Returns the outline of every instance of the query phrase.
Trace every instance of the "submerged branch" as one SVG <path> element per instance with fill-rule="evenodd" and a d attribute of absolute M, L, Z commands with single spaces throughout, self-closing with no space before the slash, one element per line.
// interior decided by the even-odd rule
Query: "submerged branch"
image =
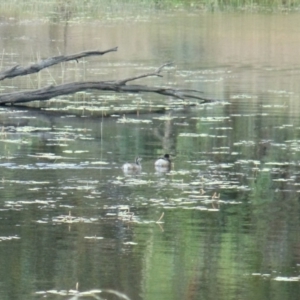
<path fill-rule="evenodd" d="M 7 78 L 11 78 L 19 76 L 27 75 L 29 74 L 36 73 L 43 69 L 54 65 L 60 63 L 73 60 L 77 60 L 88 56 L 103 55 L 110 52 L 114 52 L 117 51 L 118 47 L 116 47 L 103 51 L 94 50 L 90 51 L 86 51 L 75 54 L 64 56 L 66 55 L 62 55 L 54 57 L 48 58 L 37 63 L 24 67 L 17 65 L 5 71 L 1 72 L 0 73 L 0 80 L 3 80 Z"/>
<path fill-rule="evenodd" d="M 191 89 L 191 93 L 184 92 L 179 89 L 169 88 L 155 87 L 151 87 L 143 85 L 119 85 L 118 82 L 79 82 L 64 84 L 56 86 L 49 86 L 44 88 L 31 91 L 17 92 L 0 95 L 0 104 L 9 104 L 22 103 L 29 102 L 37 100 L 48 100 L 55 97 L 74 93 L 91 89 L 97 90 L 118 92 L 131 93 L 148 92 L 155 93 L 167 96 L 171 96 L 180 99 L 189 98 L 201 100 L 204 102 L 209 102 L 213 101 L 213 100 L 197 96 L 197 95 L 192 94 L 198 91 L 192 90 Z"/>

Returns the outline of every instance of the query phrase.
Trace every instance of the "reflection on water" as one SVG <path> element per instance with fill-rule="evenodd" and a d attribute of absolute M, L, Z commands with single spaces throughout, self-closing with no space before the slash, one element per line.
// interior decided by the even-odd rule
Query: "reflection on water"
<path fill-rule="evenodd" d="M 147 84 L 160 85 L 165 84 L 203 90 L 207 96 L 223 100 L 212 104 L 187 106 L 167 98 L 149 95 L 106 95 L 94 92 L 59 99 L 60 103 L 47 104 L 54 112 L 8 107 L 1 108 L 0 155 L 1 184 L 0 189 L 0 263 L 1 296 L 6 299 L 56 298 L 65 295 L 67 290 L 89 291 L 93 289 L 113 289 L 126 294 L 132 299 L 297 299 L 299 292 L 300 241 L 299 236 L 300 133 L 299 108 L 299 58 L 295 51 L 299 49 L 297 15 L 198 15 L 180 13 L 179 15 L 128 24 L 110 23 L 100 28 L 93 23 L 71 24 L 66 34 L 62 25 L 33 25 L 3 24 L 0 42 L 5 50 L 3 67 L 32 60 L 32 44 L 45 56 L 56 55 L 56 49 L 64 47 L 66 53 L 82 51 L 82 45 L 89 49 L 99 48 L 99 40 L 107 48 L 118 45 L 123 49 L 115 55 L 76 64 L 71 63 L 49 73 L 3 82 L 3 89 L 32 88 L 44 82 L 95 79 L 95 75 L 102 79 L 126 77 L 171 59 L 176 62 L 178 68 L 167 71 L 163 79 L 148 79 Z M 92 107 L 146 106 L 147 114 L 107 117 L 94 115 Z M 136 174 L 124 174 L 120 166 L 138 156 L 143 158 L 142 170 Z M 166 153 L 172 154 L 172 169 L 165 171 L 155 169 L 154 160 Z M 169 108 L 167 113 L 153 113 L 150 108 L 153 103 Z M 63 114 L 61 107 L 70 108 Z M 109 300 L 112 294 L 104 294 Z"/>

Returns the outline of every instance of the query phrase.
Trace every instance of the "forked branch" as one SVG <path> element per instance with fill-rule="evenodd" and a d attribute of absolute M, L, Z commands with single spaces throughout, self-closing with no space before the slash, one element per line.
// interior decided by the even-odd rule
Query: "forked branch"
<path fill-rule="evenodd" d="M 120 80 L 106 81 L 76 82 L 64 84 L 56 86 L 52 85 L 44 88 L 30 91 L 9 93 L 0 95 L 0 105 L 9 104 L 21 103 L 39 100 L 48 100 L 55 97 L 63 95 L 71 94 L 89 89 L 107 91 L 127 93 L 138 93 L 143 92 L 160 94 L 166 96 L 171 96 L 180 99 L 189 98 L 199 100 L 201 100 L 201 103 L 210 102 L 215 100 L 201 97 L 199 95 L 201 91 L 190 89 L 181 89 L 166 87 L 154 87 L 143 85 L 127 85 L 128 82 L 148 77 L 155 76 L 162 77 L 161 72 L 164 68 L 173 65 L 170 63 L 165 63 L 154 71 L 131 77 Z M 64 55 L 50 58 L 44 60 L 25 68 L 16 66 L 6 71 L 0 73 L 0 80 L 28 74 L 38 72 L 44 68 L 66 61 L 75 60 L 88 56 L 95 55 L 102 55 L 109 52 L 117 51 L 117 47 L 102 51 L 87 51 L 67 56 Z"/>
<path fill-rule="evenodd" d="M 137 76 L 132 77 L 121 80 L 118 81 L 118 84 L 121 85 L 125 85 L 127 82 L 143 78 L 148 77 L 154 76 L 163 77 L 160 73 L 162 70 L 164 68 L 173 64 L 171 63 L 166 63 L 164 64 L 158 68 L 153 72 L 148 73 L 139 75 Z"/>

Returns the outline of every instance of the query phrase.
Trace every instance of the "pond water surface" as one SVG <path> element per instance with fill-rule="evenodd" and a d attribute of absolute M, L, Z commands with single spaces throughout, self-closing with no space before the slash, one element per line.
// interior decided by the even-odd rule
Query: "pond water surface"
<path fill-rule="evenodd" d="M 299 117 L 300 73 L 300 15 L 196 14 L 181 12 L 172 14 L 159 14 L 127 20 L 57 23 L 9 20 L 1 24 L 2 69 L 6 69 L 16 64 L 26 65 L 42 58 L 92 49 L 105 50 L 119 45 L 118 52 L 57 66 L 29 76 L 0 82 L 2 92 L 39 88 L 46 85 L 74 81 L 119 79 L 151 71 L 167 61 L 173 61 L 174 67 L 165 69 L 163 78 L 140 79 L 141 84 L 180 87 L 202 90 L 205 96 L 219 101 L 203 105 L 194 101 L 184 102 L 157 95 L 115 94 L 92 91 L 57 98 L 47 103 L 36 103 L 37 108 L 2 107 L 0 111 L 0 169 L 1 173 L 0 196 L 0 299 L 69 299 L 79 291 L 99 295 L 99 289 L 109 289 L 123 293 L 132 299 L 257 299 L 297 299 L 300 291 L 300 209 L 299 202 L 300 180 L 300 121 Z M 165 153 L 172 154 L 172 171 L 155 170 L 153 161 Z M 137 174 L 123 174 L 122 164 L 133 161 L 136 156 L 142 157 L 142 171 Z M 117 295 L 102 293 L 104 299 L 117 299 Z M 137 112 L 124 115 L 123 109 Z"/>

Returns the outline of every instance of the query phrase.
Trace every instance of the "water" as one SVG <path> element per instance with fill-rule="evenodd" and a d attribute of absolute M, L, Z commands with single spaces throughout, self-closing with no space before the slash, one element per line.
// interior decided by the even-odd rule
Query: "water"
<path fill-rule="evenodd" d="M 1 181 L 0 190 L 0 265 L 1 299 L 39 299 L 45 297 L 52 299 L 70 298 L 76 288 L 81 292 L 97 289 L 111 289 L 125 294 L 132 299 L 296 299 L 299 293 L 299 161 L 300 143 L 299 104 L 299 80 L 300 72 L 298 15 L 194 14 L 182 12 L 175 14 L 142 17 L 128 22 L 112 21 L 61 24 L 9 21 L 2 24 L 1 44 L 3 51 L 3 69 L 18 63 L 26 65 L 40 57 L 55 56 L 58 52 L 69 54 L 89 49 L 106 49 L 119 45 L 119 52 L 86 59 L 78 63 L 70 62 L 27 77 L 3 81 L 1 87 L 4 92 L 78 80 L 96 80 L 119 79 L 150 71 L 167 61 L 174 61 L 174 68 L 167 69 L 163 78 L 147 78 L 139 84 L 176 86 L 202 90 L 204 96 L 220 100 L 211 104 L 188 106 L 159 95 L 115 95 L 90 91 L 78 95 L 58 98 L 49 103 L 39 104 L 44 110 L 10 107 L 1 107 L 0 158 Z M 173 165 L 171 172 L 156 172 L 153 160 L 165 153 L 171 153 Z M 123 163 L 133 161 L 137 155 L 143 158 L 141 174 L 125 175 L 121 168 Z M 117 107 L 140 112 L 124 116 Z M 168 107 L 166 112 L 154 113 L 155 107 Z M 104 293 L 107 300 L 118 297 Z M 111 112 L 114 116 L 104 117 Z"/>

